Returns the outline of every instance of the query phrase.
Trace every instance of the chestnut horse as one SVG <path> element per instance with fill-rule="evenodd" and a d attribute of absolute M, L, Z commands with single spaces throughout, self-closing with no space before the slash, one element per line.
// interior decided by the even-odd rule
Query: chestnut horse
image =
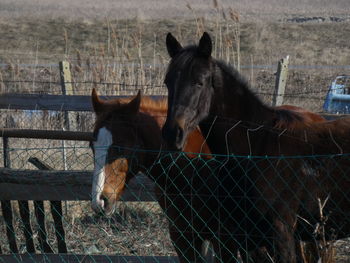
<path fill-rule="evenodd" d="M 321 225 L 326 239 L 334 237 L 341 238 L 350 236 L 350 181 L 346 175 L 347 171 L 350 167 L 350 118 L 318 122 L 306 121 L 302 114 L 295 111 L 270 107 L 266 105 L 250 91 L 248 84 L 237 71 L 211 56 L 212 44 L 209 34 L 204 33 L 198 45 L 183 47 L 169 32 L 166 42 L 168 52 L 171 58 L 165 80 L 168 91 L 168 108 L 167 119 L 162 131 L 164 138 L 170 147 L 181 150 L 189 132 L 199 125 L 213 154 L 218 154 L 217 159 L 222 161 L 222 166 L 216 175 L 220 183 L 217 195 L 220 206 L 217 211 L 220 217 L 220 227 L 217 233 L 224 247 L 220 254 L 222 262 L 235 262 L 235 252 L 239 249 L 244 258 L 248 259 L 247 251 L 265 247 L 271 258 L 276 262 L 296 263 L 298 259 L 295 246 L 295 238 L 302 240 L 312 240 L 314 231 L 317 225 Z M 324 217 L 320 218 L 320 202 Z"/>
<path fill-rule="evenodd" d="M 159 204 L 168 218 L 169 224 L 170 237 L 181 262 L 199 262 L 201 248 L 203 240 L 209 240 L 215 243 L 212 239 L 212 230 L 205 226 L 212 220 L 216 220 L 208 209 L 208 199 L 201 196 L 207 196 L 211 189 L 202 186 L 205 180 L 215 186 L 215 181 L 210 182 L 209 176 L 210 172 L 206 164 L 211 158 L 210 152 L 201 133 L 198 128 L 193 130 L 190 134 L 184 148 L 184 154 L 179 156 L 166 155 L 159 159 L 162 146 L 161 128 L 165 120 L 167 105 L 166 99 L 154 100 L 148 97 L 141 97 L 140 93 L 132 99 L 121 99 L 101 100 L 93 88 L 92 95 L 92 102 L 96 117 L 94 132 L 96 141 L 92 143 L 94 154 L 95 169 L 93 178 L 92 195 L 92 207 L 95 212 L 104 211 L 105 215 L 110 215 L 114 212 L 116 203 L 120 198 L 125 188 L 125 184 L 140 171 L 147 175 L 154 182 L 156 187 L 155 191 Z"/>

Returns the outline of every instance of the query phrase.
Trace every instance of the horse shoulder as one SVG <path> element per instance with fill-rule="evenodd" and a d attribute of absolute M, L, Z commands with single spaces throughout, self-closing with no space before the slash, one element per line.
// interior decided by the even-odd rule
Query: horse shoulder
<path fill-rule="evenodd" d="M 211 152 L 201 132 L 198 127 L 192 131 L 188 136 L 184 149 L 184 150 L 190 158 L 194 158 L 197 157 L 197 153 L 205 154 L 203 156 L 203 157 L 208 159 L 212 157 Z"/>

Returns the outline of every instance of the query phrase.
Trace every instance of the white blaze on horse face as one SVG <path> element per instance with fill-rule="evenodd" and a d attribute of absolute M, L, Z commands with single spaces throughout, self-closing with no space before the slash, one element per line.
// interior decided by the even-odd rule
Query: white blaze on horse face
<path fill-rule="evenodd" d="M 112 135 L 110 131 L 103 127 L 98 132 L 97 140 L 93 143 L 94 151 L 94 163 L 95 165 L 93 177 L 92 192 L 92 209 L 97 212 L 104 208 L 104 200 L 100 198 L 104 187 L 105 179 L 105 173 L 104 168 L 109 147 L 112 145 Z"/>

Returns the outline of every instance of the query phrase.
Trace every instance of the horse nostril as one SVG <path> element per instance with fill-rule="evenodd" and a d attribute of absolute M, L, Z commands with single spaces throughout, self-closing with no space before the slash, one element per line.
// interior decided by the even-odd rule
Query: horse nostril
<path fill-rule="evenodd" d="M 176 149 L 178 150 L 182 150 L 184 143 L 184 129 L 182 127 L 178 126 L 176 130 L 176 141 L 175 139 Z"/>
<path fill-rule="evenodd" d="M 101 196 L 101 198 L 103 202 L 103 208 L 105 208 L 107 206 L 108 200 L 105 196 Z"/>
<path fill-rule="evenodd" d="M 179 126 L 178 125 L 176 133 L 176 137 L 177 141 L 182 141 L 183 136 L 184 134 L 184 130 Z"/>
<path fill-rule="evenodd" d="M 98 197 L 92 202 L 92 206 L 93 212 L 94 210 L 97 214 L 98 213 L 102 211 L 104 211 L 106 204 L 106 202 L 107 200 L 101 196 L 102 197 Z"/>

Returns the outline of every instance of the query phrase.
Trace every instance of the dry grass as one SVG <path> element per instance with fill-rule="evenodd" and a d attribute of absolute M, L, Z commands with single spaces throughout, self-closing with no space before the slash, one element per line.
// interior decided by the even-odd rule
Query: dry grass
<path fill-rule="evenodd" d="M 169 236 L 167 222 L 162 211 L 157 203 L 141 203 L 123 202 L 119 203 L 115 215 L 110 218 L 100 215 L 94 214 L 90 207 L 90 202 L 81 202 L 70 201 L 63 204 L 63 222 L 66 233 L 66 240 L 69 253 L 78 254 L 131 255 L 145 256 L 152 255 L 157 255 L 161 256 L 168 255 L 175 255 Z M 14 210 L 14 225 L 20 252 L 25 254 L 25 241 L 23 233 L 17 203 L 13 201 L 12 203 Z M 48 212 L 46 223 L 48 234 L 48 240 L 54 251 L 57 251 L 57 243 L 54 231 L 54 224 L 52 218 Z M 37 251 L 40 251 L 37 238 L 39 229 L 34 216 L 31 212 L 31 221 L 34 233 L 34 241 L 36 245 Z M 8 244 L 6 235 L 1 235 L 0 244 L 5 254 L 9 254 Z M 5 234 L 4 224 L 1 224 L 0 229 Z M 48 204 L 44 208 L 49 212 Z M 33 211 L 33 205 L 30 204 L 31 211 Z"/>

